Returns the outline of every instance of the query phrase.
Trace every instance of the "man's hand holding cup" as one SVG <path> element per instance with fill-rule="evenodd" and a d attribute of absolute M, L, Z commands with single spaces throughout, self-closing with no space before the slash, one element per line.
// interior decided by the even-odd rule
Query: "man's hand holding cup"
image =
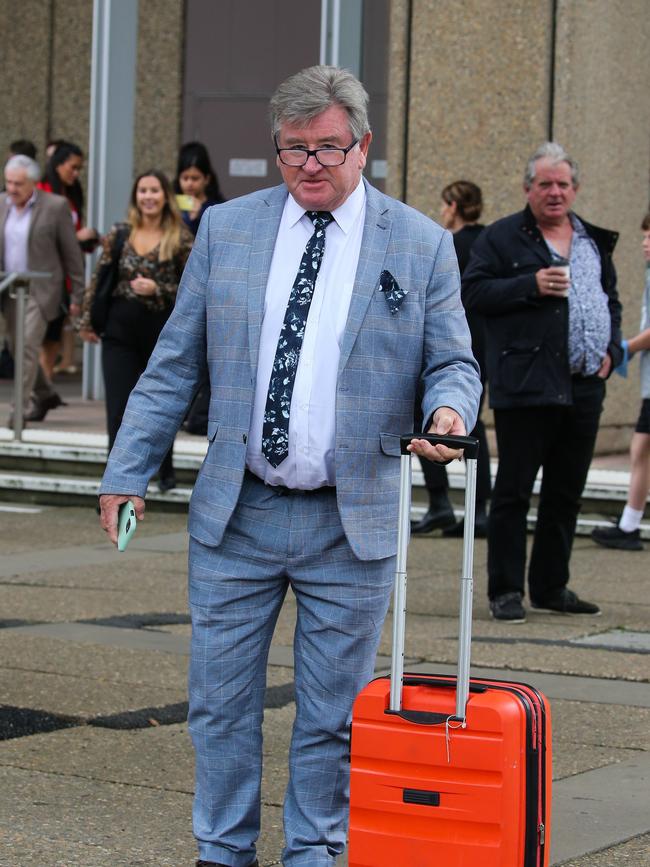
<path fill-rule="evenodd" d="M 539 294 L 545 296 L 567 297 L 569 292 L 570 282 L 570 266 L 568 262 L 566 264 L 558 263 L 554 263 L 551 267 L 538 270 L 535 275 Z"/>

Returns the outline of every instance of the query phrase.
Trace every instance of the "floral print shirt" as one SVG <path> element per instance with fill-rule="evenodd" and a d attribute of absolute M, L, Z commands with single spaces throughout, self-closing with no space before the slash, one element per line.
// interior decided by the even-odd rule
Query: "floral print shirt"
<path fill-rule="evenodd" d="M 570 254 L 570 265 L 571 281 L 568 298 L 569 310 L 569 332 L 568 347 L 571 373 L 587 376 L 596 374 L 600 367 L 606 354 L 611 337 L 611 322 L 607 296 L 602 286 L 601 261 L 597 247 L 586 231 L 582 222 L 572 213 L 570 217 L 573 227 L 573 235 Z M 547 242 L 551 252 L 559 256 L 551 244 Z"/>
<path fill-rule="evenodd" d="M 113 293 L 114 297 L 120 297 L 137 301 L 153 311 L 162 311 L 173 307 L 179 282 L 193 244 L 193 237 L 184 225 L 181 232 L 179 249 L 171 260 L 158 261 L 159 245 L 143 255 L 138 254 L 127 237 L 122 248 L 120 256 L 118 281 Z M 96 287 L 97 275 L 102 266 L 110 263 L 117 233 L 125 224 L 115 224 L 102 240 L 103 249 L 84 297 L 80 328 L 85 329 L 90 328 L 90 310 Z M 147 296 L 136 295 L 129 283 L 138 276 L 147 277 L 156 283 L 155 295 Z"/>

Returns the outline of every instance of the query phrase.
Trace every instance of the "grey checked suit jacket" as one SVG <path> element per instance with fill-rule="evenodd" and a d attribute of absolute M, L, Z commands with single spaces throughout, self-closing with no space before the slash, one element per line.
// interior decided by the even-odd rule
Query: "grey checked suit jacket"
<path fill-rule="evenodd" d="M 399 434 L 411 431 L 416 387 L 421 377 L 424 385 L 423 414 L 427 420 L 438 406 L 451 406 L 461 413 L 468 431 L 474 426 L 481 386 L 460 298 L 458 269 L 451 235 L 420 213 L 366 185 L 367 201 L 362 245 L 339 362 L 336 413 L 336 481 L 338 506 L 345 532 L 355 554 L 362 559 L 378 559 L 395 554 L 399 479 Z M 163 331 L 146 370 L 132 394 L 102 482 L 101 493 L 145 495 L 148 482 L 169 447 L 206 368 L 211 382 L 207 452 L 190 503 L 189 532 L 208 547 L 218 545 L 238 499 L 245 468 L 246 447 L 253 401 L 266 283 L 287 191 L 284 184 L 213 207 L 204 216 L 180 286 L 174 312 Z M 397 313 L 392 313 L 379 283 L 382 270 L 388 270 L 407 294 Z"/>
<path fill-rule="evenodd" d="M 36 197 L 31 215 L 28 242 L 28 270 L 52 273 L 52 278 L 32 281 L 30 285 L 30 296 L 35 300 L 44 319 L 49 321 L 60 315 L 64 276 L 70 276 L 73 299 L 81 304 L 84 288 L 84 272 L 83 257 L 74 229 L 69 205 L 64 197 L 36 189 Z M 8 209 L 8 198 L 6 193 L 0 193 L 0 270 L 4 270 L 4 226 Z"/>

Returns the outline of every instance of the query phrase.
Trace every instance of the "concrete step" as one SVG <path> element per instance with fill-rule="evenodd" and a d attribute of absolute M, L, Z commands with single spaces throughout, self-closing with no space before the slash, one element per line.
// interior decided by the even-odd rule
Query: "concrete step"
<path fill-rule="evenodd" d="M 102 434 L 78 434 L 48 430 L 26 431 L 22 441 L 14 442 L 12 432 L 0 427 L 0 500 L 73 505 L 94 504 L 107 455 L 107 437 Z M 609 519 L 618 515 L 626 498 L 630 475 L 626 471 L 591 469 L 583 498 L 584 506 L 578 529 L 578 535 L 588 535 L 594 527 L 609 524 Z M 180 435 L 175 442 L 174 458 L 179 484 L 174 490 L 161 494 L 152 482 L 147 501 L 152 509 L 186 510 L 193 483 L 207 449 L 207 444 L 203 438 Z M 458 518 L 462 516 L 464 469 L 461 462 L 455 462 L 447 467 L 451 496 Z M 424 515 L 426 498 L 423 475 L 416 461 L 413 468 L 413 518 Z M 642 536 L 650 539 L 650 523 L 642 526 Z M 529 517 L 529 525 L 534 526 L 537 512 L 532 508 Z M 539 493 L 540 479 L 535 484 L 535 494 Z M 496 462 L 492 462 L 492 474 L 496 473 Z"/>

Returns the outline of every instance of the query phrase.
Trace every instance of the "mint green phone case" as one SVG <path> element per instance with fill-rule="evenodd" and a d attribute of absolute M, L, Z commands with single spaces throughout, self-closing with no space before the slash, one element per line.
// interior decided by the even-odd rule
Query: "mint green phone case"
<path fill-rule="evenodd" d="M 118 551 L 124 552 L 131 538 L 135 532 L 137 523 L 134 504 L 130 500 L 120 506 L 119 510 L 118 527 Z"/>

